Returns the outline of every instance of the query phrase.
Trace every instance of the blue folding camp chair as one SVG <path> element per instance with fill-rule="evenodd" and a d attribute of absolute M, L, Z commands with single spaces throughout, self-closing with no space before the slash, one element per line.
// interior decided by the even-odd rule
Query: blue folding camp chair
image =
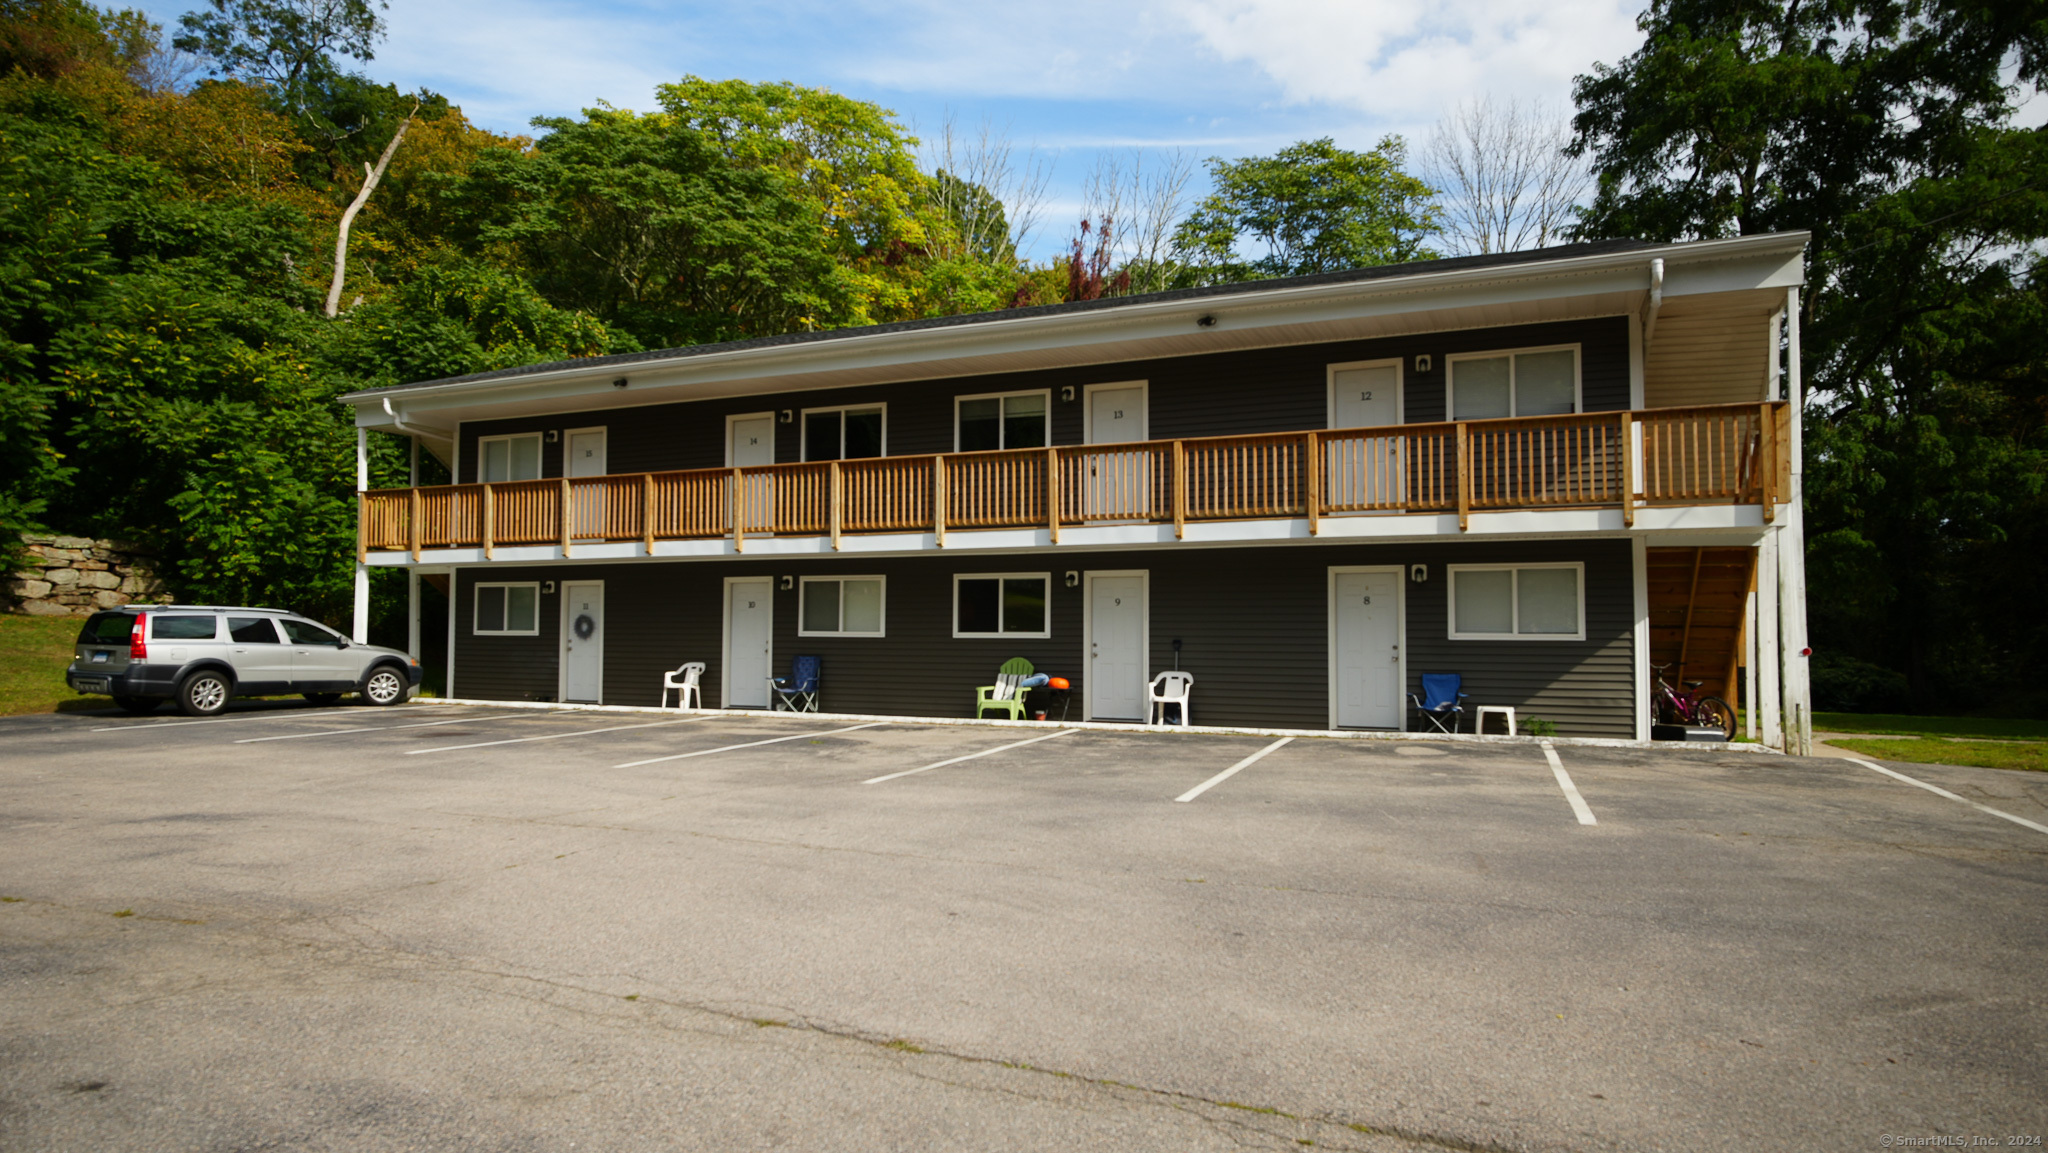
<path fill-rule="evenodd" d="M 1421 679 L 1423 691 L 1421 698 L 1411 693 L 1409 697 L 1417 713 L 1425 719 L 1439 732 L 1454 734 L 1458 732 L 1460 720 L 1464 711 L 1461 702 L 1469 696 L 1460 691 L 1462 679 L 1460 674 L 1422 674 Z"/>
<path fill-rule="evenodd" d="M 821 673 L 821 658 L 814 656 L 793 657 L 789 676 L 767 678 L 774 697 L 771 707 L 772 711 L 819 712 L 818 698 Z"/>

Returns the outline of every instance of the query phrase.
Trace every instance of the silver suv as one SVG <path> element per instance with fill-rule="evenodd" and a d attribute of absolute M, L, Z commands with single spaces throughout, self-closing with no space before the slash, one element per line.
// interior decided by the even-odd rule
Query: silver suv
<path fill-rule="evenodd" d="M 83 626 L 66 680 L 78 692 L 110 695 L 121 708 L 145 714 L 171 698 L 189 715 L 206 716 L 221 712 L 232 697 L 297 693 L 317 704 L 330 704 L 346 692 L 356 692 L 369 704 L 387 706 L 406 702 L 422 675 L 417 660 L 398 650 L 355 643 L 312 621 L 276 609 L 174 606 L 141 606 L 95 613 Z"/>

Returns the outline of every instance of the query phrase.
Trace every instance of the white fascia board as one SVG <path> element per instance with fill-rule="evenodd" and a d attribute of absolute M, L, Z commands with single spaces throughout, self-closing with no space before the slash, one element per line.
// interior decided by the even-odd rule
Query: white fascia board
<path fill-rule="evenodd" d="M 629 375 L 643 394 L 650 389 L 716 385 L 809 372 L 909 368 L 923 362 L 1186 337 L 1198 317 L 1215 316 L 1218 331 L 1315 324 L 1437 310 L 1646 290 L 1650 259 L 1667 261 L 1667 295 L 1675 273 L 1687 293 L 1777 286 L 1788 273 L 1796 277 L 1807 233 L 1786 233 L 1638 249 L 1627 252 L 1369 280 L 1170 300 L 1073 313 L 994 319 L 967 325 L 858 335 L 798 344 L 738 349 L 620 365 L 569 365 L 544 373 L 426 387 L 368 390 L 345 397 L 364 427 L 384 427 L 383 399 L 404 400 L 407 411 L 416 414 L 492 401 L 542 401 L 609 394 L 611 380 Z"/>
<path fill-rule="evenodd" d="M 930 532 L 845 535 L 835 550 L 829 536 L 748 536 L 739 552 L 730 538 L 656 542 L 651 557 L 639 542 L 592 542 L 575 544 L 566 559 L 555 545 L 498 546 L 488 562 L 479 548 L 424 549 L 420 565 L 491 565 L 604 563 L 643 560 L 697 560 L 875 556 L 944 556 L 964 554 L 1026 553 L 1049 560 L 1064 552 L 1128 549 L 1363 543 L 1445 543 L 1513 539 L 1569 540 L 1645 536 L 1651 545 L 1753 544 L 1765 528 L 1759 508 L 1751 505 L 1638 508 L 1633 530 L 1624 524 L 1619 509 L 1524 510 L 1471 513 L 1467 530 L 1459 531 L 1456 514 L 1366 514 L 1322 517 L 1318 535 L 1310 536 L 1304 517 L 1187 524 L 1185 539 L 1176 540 L 1171 524 L 1063 525 L 1060 544 L 1052 544 L 1048 529 L 950 530 L 942 548 Z M 371 566 L 402 566 L 412 563 L 405 551 L 372 551 L 365 562 Z"/>

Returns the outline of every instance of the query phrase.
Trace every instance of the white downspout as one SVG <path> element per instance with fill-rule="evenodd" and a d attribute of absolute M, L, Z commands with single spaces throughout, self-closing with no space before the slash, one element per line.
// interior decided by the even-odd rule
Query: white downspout
<path fill-rule="evenodd" d="M 1665 275 L 1665 266 L 1663 258 L 1653 258 L 1650 263 L 1650 285 L 1648 303 L 1643 327 L 1644 331 L 1643 339 L 1646 352 L 1653 338 L 1658 316 L 1663 300 L 1663 291 Z"/>

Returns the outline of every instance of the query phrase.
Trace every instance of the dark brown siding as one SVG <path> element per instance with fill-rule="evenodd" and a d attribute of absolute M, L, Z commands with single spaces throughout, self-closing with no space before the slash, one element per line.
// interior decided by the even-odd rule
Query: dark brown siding
<path fill-rule="evenodd" d="M 1180 666 L 1196 675 L 1195 718 L 1205 724 L 1322 728 L 1328 723 L 1327 662 L 1328 567 L 1339 565 L 1428 565 L 1425 582 L 1405 582 L 1411 692 L 1424 672 L 1461 672 L 1471 704 L 1502 704 L 1555 722 L 1564 735 L 1633 736 L 1631 553 L 1627 541 L 1576 542 L 1190 549 L 997 557 L 947 556 L 875 559 L 629 563 L 488 571 L 489 580 L 604 580 L 606 585 L 605 703 L 653 705 L 663 673 L 693 659 L 706 662 L 705 703 L 722 703 L 723 581 L 729 576 L 886 575 L 887 638 L 798 638 L 796 591 L 776 591 L 774 656 L 779 671 L 798 653 L 823 657 L 823 705 L 829 711 L 934 716 L 969 716 L 975 685 L 988 684 L 1000 662 L 1017 655 L 1075 683 L 1074 719 L 1082 715 L 1082 589 L 1064 587 L 1064 571 L 1146 569 L 1150 574 L 1153 671 L 1174 668 L 1173 638 L 1184 640 Z M 1479 642 L 1447 640 L 1445 564 L 1564 561 L 1586 563 L 1587 641 Z M 551 699 L 555 692 L 559 597 L 543 595 L 541 638 L 476 637 L 469 631 L 473 584 L 485 574 L 462 573 L 455 690 L 464 698 Z M 1037 571 L 1052 572 L 1052 638 L 1044 640 L 961 640 L 951 637 L 951 578 L 957 573 Z"/>
<path fill-rule="evenodd" d="M 1326 425 L 1328 364 L 1399 357 L 1405 362 L 1405 417 L 1410 424 L 1444 420 L 1445 356 L 1458 353 L 1562 343 L 1582 344 L 1582 393 L 1586 411 L 1628 408 L 1628 319 L 1610 318 L 1233 352 L 1075 368 L 595 411 L 578 414 L 466 423 L 461 426 L 461 481 L 475 481 L 478 436 L 607 426 L 608 468 L 613 473 L 724 467 L 728 415 L 886 402 L 886 441 L 890 456 L 954 451 L 953 400 L 956 395 L 1049 388 L 1053 396 L 1053 439 L 1060 444 L 1082 443 L 1085 385 L 1128 380 L 1149 380 L 1149 432 L 1156 440 L 1313 429 Z M 777 460 L 801 459 L 801 419 L 777 426 Z M 560 476 L 562 448 L 560 443 L 544 445 L 544 476 Z M 1415 373 L 1415 356 L 1431 355 L 1432 371 Z M 1074 387 L 1076 400 L 1061 402 L 1060 389 Z"/>

